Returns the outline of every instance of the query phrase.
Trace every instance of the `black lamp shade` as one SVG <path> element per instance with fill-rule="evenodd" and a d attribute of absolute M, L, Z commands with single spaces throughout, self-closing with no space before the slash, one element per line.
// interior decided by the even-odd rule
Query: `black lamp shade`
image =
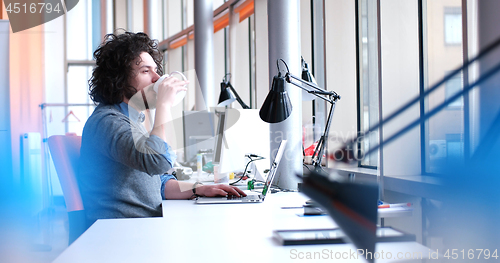
<path fill-rule="evenodd" d="M 307 69 L 308 68 L 303 69 L 301 77 L 303 81 L 304 80 L 308 82 L 313 82 L 313 79 L 311 75 Z"/>
<path fill-rule="evenodd" d="M 301 79 L 305 81 L 317 84 L 314 78 L 310 72 L 309 72 L 307 63 L 302 59 L 302 70 Z M 302 92 L 302 100 L 305 101 L 310 101 L 315 99 L 316 97 L 312 94 L 309 93 L 304 90 Z"/>
<path fill-rule="evenodd" d="M 277 123 L 282 121 L 286 119 L 291 114 L 292 110 L 292 105 L 289 97 L 285 89 L 285 78 L 279 75 L 274 77 L 271 89 L 262 106 L 259 113 L 261 119 L 268 123 Z"/>
<path fill-rule="evenodd" d="M 231 92 L 229 87 L 228 86 L 225 82 L 221 82 L 221 92 L 219 97 L 218 104 L 217 106 L 222 107 L 230 105 L 230 104 L 236 100 L 236 99 Z"/>

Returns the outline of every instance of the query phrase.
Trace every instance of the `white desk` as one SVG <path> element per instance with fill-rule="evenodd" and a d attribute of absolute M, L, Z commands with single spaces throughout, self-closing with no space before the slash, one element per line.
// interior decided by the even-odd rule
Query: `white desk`
<path fill-rule="evenodd" d="M 282 209 L 281 206 L 298 207 L 308 198 L 297 193 L 280 193 L 269 195 L 263 203 L 198 205 L 189 200 L 163 201 L 164 218 L 117 219 L 99 220 L 57 258 L 54 263 L 69 262 L 73 263 L 82 262 L 123 262 L 229 262 L 296 262 L 301 254 L 304 258 L 308 252 L 323 256 L 329 255 L 334 256 L 336 252 L 355 252 L 355 247 L 349 244 L 333 245 L 282 246 L 272 240 L 272 230 L 280 229 L 332 228 L 336 226 L 329 216 L 314 216 L 308 217 L 298 216 L 302 209 Z M 395 258 L 398 252 L 422 253 L 425 258 L 429 253 L 429 249 L 415 242 L 400 242 L 396 243 L 377 243 L 377 252 L 392 253 L 393 259 L 377 260 L 377 262 L 396 262 L 401 260 Z M 334 258 L 303 260 L 299 262 L 326 262 L 339 261 Z M 365 262 L 361 257 L 357 260 L 351 259 L 348 262 Z"/>

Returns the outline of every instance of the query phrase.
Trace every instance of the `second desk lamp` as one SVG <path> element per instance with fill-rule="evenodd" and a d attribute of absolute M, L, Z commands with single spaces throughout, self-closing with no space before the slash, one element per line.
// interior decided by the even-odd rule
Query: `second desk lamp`
<path fill-rule="evenodd" d="M 244 103 L 235 90 L 231 84 L 230 81 L 231 74 L 229 73 L 224 76 L 224 77 L 220 85 L 221 85 L 221 92 L 219 97 L 218 104 L 217 106 L 222 107 L 230 105 L 230 104 L 236 100 L 240 104 L 243 109 L 250 109 L 250 107 Z"/>

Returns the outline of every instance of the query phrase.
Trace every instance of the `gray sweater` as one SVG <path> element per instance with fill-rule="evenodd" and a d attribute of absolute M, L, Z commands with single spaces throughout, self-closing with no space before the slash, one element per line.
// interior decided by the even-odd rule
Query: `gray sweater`
<path fill-rule="evenodd" d="M 83 131 L 79 173 L 78 178 L 88 222 L 93 223 L 96 219 L 111 218 L 138 217 L 153 217 L 162 215 L 161 208 L 162 197 L 160 192 L 161 184 L 159 175 L 164 173 L 172 167 L 163 155 L 167 152 L 167 147 L 164 141 L 156 136 L 150 136 L 143 126 L 137 123 L 137 111 L 130 111 L 130 118 L 122 113 L 124 102 L 120 105 L 99 105 L 87 121 Z M 122 112 L 118 109 L 122 105 Z"/>

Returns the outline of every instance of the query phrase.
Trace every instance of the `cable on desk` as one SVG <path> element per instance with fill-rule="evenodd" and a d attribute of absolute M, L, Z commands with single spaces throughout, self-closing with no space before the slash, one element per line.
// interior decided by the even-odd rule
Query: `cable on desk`
<path fill-rule="evenodd" d="M 282 188 L 275 184 L 271 184 L 271 188 L 277 189 L 282 192 L 298 192 L 297 190 L 291 189 L 286 189 Z M 265 184 L 266 182 L 254 179 L 252 179 L 256 182 L 264 183 Z"/>
<path fill-rule="evenodd" d="M 279 191 L 284 192 L 297 192 L 297 190 L 291 189 L 282 188 L 277 185 L 272 184 L 271 186 L 275 188 L 279 189 Z"/>
<path fill-rule="evenodd" d="M 243 179 L 246 175 L 249 164 L 255 161 L 265 159 L 264 157 L 256 156 L 259 158 L 254 159 L 253 160 L 251 155 L 250 155 L 245 156 L 251 160 L 247 163 L 244 171 L 243 174 L 237 181 L 230 183 L 230 185 L 233 185 L 237 183 Z"/>

